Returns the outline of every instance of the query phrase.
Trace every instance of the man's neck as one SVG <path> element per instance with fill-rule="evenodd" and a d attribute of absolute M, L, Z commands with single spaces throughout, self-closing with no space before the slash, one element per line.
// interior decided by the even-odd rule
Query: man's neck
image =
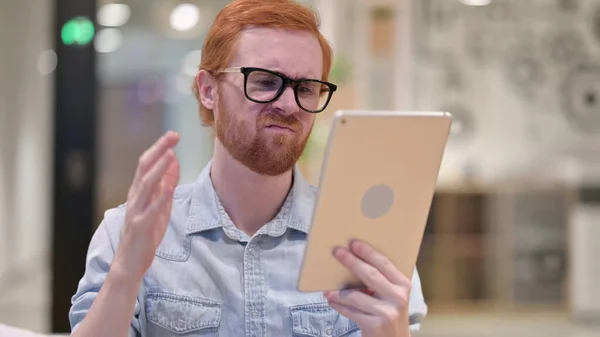
<path fill-rule="evenodd" d="M 266 176 L 257 174 L 232 157 L 216 138 L 213 158 L 211 166 L 211 180 L 220 201 L 236 227 L 251 236 L 277 215 L 288 194 L 292 184 L 292 170 L 278 176 Z"/>

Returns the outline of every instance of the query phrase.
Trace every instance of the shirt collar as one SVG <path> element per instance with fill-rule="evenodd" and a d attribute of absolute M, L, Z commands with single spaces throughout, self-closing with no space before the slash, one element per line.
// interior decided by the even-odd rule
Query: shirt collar
<path fill-rule="evenodd" d="M 229 236 L 238 235 L 239 231 L 234 227 L 222 206 L 215 191 L 210 176 L 211 160 L 202 171 L 193 186 L 187 232 L 190 234 L 197 233 L 221 227 L 226 231 Z M 293 170 L 293 185 L 278 215 L 258 232 L 272 236 L 281 236 L 288 227 L 308 234 L 315 200 L 316 188 L 308 183 L 296 165 Z"/>

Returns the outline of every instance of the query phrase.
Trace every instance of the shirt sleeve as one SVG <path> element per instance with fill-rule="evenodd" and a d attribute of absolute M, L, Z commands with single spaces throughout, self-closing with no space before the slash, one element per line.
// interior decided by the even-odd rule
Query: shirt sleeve
<path fill-rule="evenodd" d="M 77 289 L 71 300 L 72 305 L 69 312 L 69 317 L 71 328 L 71 335 L 75 332 L 89 311 L 103 284 L 108 273 L 115 254 L 115 245 L 111 237 L 110 233 L 119 233 L 124 217 L 124 209 L 113 209 L 105 212 L 105 218 L 95 232 L 91 240 L 86 257 L 85 273 L 79 282 Z M 140 330 L 139 320 L 140 308 L 139 301 L 136 299 L 135 309 L 128 335 L 130 337 L 140 337 Z"/>
<path fill-rule="evenodd" d="M 416 266 L 412 278 L 412 288 L 409 301 L 409 315 L 410 329 L 412 332 L 419 331 L 422 323 L 426 316 L 428 311 L 427 305 L 425 301 L 422 289 L 421 281 Z"/>

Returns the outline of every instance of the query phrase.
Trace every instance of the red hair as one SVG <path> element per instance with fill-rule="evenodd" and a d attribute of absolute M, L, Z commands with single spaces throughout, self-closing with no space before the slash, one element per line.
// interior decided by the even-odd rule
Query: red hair
<path fill-rule="evenodd" d="M 319 32 L 320 20 L 318 12 L 297 3 L 293 0 L 234 0 L 223 8 L 216 18 L 206 37 L 203 47 L 200 68 L 213 74 L 226 67 L 233 55 L 233 49 L 242 30 L 248 26 L 280 28 L 307 31 L 313 33 L 317 38 L 321 47 L 323 56 L 323 67 L 322 80 L 327 81 L 332 63 L 332 49 L 325 37 Z M 195 80 L 192 89 L 200 105 L 200 117 L 203 126 L 212 126 L 214 122 L 214 115 L 212 110 L 203 106 L 199 98 L 199 88 Z"/>

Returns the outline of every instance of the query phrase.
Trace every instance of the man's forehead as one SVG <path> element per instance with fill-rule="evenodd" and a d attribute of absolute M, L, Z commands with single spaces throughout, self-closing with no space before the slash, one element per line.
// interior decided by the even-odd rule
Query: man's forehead
<path fill-rule="evenodd" d="M 242 31 L 234 48 L 234 55 L 231 66 L 246 66 L 259 67 L 280 72 L 292 78 L 301 77 L 320 77 L 322 72 L 322 52 L 317 38 L 312 33 L 305 31 L 289 30 L 261 27 L 251 27 Z"/>
<path fill-rule="evenodd" d="M 293 29 L 278 27 L 252 26 L 245 26 L 240 32 L 240 36 L 245 36 L 246 38 L 263 39 L 267 40 L 280 38 L 299 37 L 314 37 L 314 34 L 307 30 L 299 29 Z"/>

